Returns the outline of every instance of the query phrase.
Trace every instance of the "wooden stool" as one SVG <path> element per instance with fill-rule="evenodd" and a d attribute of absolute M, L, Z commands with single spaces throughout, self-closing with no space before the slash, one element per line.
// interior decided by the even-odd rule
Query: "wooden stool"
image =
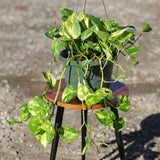
<path fill-rule="evenodd" d="M 56 156 L 57 148 L 58 148 L 59 136 L 57 130 L 57 129 L 61 127 L 62 123 L 63 117 L 64 108 L 79 109 L 81 110 L 81 124 L 83 124 L 83 108 L 81 103 L 75 97 L 68 103 L 62 102 L 61 98 L 62 96 L 62 94 L 66 86 L 66 82 L 64 78 L 62 81 L 60 92 L 57 101 L 57 106 L 58 106 L 56 115 L 55 124 L 55 136 L 52 142 L 51 152 L 50 156 L 50 160 L 55 160 Z M 128 88 L 128 87 L 124 85 L 124 84 L 117 81 L 118 82 L 112 83 L 110 84 L 110 88 L 112 91 L 114 98 L 115 96 L 114 100 L 111 101 L 112 105 L 116 106 L 117 102 L 117 98 L 115 98 L 119 95 L 123 95 L 128 96 L 129 93 Z M 122 133 L 120 132 L 115 132 L 116 139 L 119 151 L 119 155 L 121 160 L 125 160 L 125 155 L 123 142 L 122 137 Z M 57 83 L 57 88 L 54 88 L 54 90 L 48 90 L 45 96 L 50 102 L 53 102 L 57 91 L 58 85 Z M 104 108 L 101 104 L 97 104 L 89 107 L 85 111 L 85 120 L 87 124 L 87 110 L 90 109 L 100 109 Z M 86 129 L 85 124 L 82 128 L 82 151 L 86 144 L 85 140 L 86 134 Z M 112 107 L 111 108 L 111 109 L 114 113 L 116 115 L 116 119 L 119 119 L 118 110 Z M 85 160 L 85 155 L 82 155 L 82 160 Z M 58 82 L 59 84 L 59 81 Z"/>

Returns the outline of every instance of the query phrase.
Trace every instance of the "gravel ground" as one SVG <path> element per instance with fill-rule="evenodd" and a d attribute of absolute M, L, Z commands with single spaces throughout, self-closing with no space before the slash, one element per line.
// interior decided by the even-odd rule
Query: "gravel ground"
<path fill-rule="evenodd" d="M 66 0 L 56 1 L 58 0 L 47 0 L 43 1 L 37 0 L 13 0 L 0 0 L 0 89 L 0 160 L 48 160 L 50 155 L 50 145 L 46 150 L 36 140 L 33 134 L 28 130 L 27 125 L 18 125 L 8 126 L 9 114 L 18 119 L 20 113 L 19 108 L 22 103 L 26 102 L 35 95 L 42 93 L 44 86 L 41 72 L 48 71 L 51 64 L 52 55 L 50 49 L 51 41 L 44 36 L 44 34 L 54 21 L 57 21 L 57 26 L 60 24 L 59 19 L 62 15 L 56 9 L 62 7 L 75 9 L 76 1 Z M 131 109 L 129 112 L 124 114 L 120 112 L 120 115 L 125 115 L 126 126 L 123 132 L 124 141 L 127 160 L 160 160 L 160 111 L 159 107 L 160 101 L 160 60 L 159 58 L 160 48 L 159 44 L 160 40 L 160 30 L 159 32 L 160 22 L 158 17 L 160 14 L 160 4 L 158 0 L 136 0 L 132 1 L 124 0 L 119 1 L 117 0 L 105 0 L 109 15 L 109 18 L 119 21 L 120 24 L 127 25 L 134 25 L 138 28 L 138 32 L 140 32 L 141 23 L 145 22 L 150 24 L 154 28 L 152 32 L 143 36 L 137 45 L 142 45 L 145 49 L 136 57 L 141 63 L 132 71 L 127 74 L 128 78 L 123 82 L 128 86 L 130 91 Z M 113 132 L 109 132 L 106 136 L 100 137 L 111 145 L 106 148 L 100 147 L 96 144 L 91 147 L 87 153 L 87 160 L 119 159 L 115 138 Z M 58 160 L 81 160 L 80 143 L 80 137 L 73 143 L 67 143 L 60 141 L 57 156 Z M 79 128 L 80 120 L 80 112 L 66 108 L 64 116 L 64 126 L 69 124 L 70 126 Z M 93 1 L 87 0 L 87 12 L 101 17 L 105 17 L 103 7 L 100 0 Z M 88 119 L 90 127 L 97 132 L 103 130 L 103 126 L 99 126 L 93 113 L 95 111 L 89 111 Z M 62 66 L 59 61 L 53 74 L 59 77 Z M 80 1 L 80 9 L 82 9 L 83 1 Z"/>

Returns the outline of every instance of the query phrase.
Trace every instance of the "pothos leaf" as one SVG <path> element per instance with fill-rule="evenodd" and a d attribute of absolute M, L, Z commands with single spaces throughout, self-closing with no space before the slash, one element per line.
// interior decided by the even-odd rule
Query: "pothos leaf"
<path fill-rule="evenodd" d="M 133 66 L 136 66 L 139 62 L 135 57 L 131 56 L 130 58 L 133 64 Z"/>
<path fill-rule="evenodd" d="M 115 97 L 112 96 L 112 91 L 108 88 L 102 87 L 104 88 L 100 88 L 96 90 L 95 94 L 96 94 L 98 98 L 102 100 L 104 98 L 108 99 L 106 100 L 111 100 Z"/>
<path fill-rule="evenodd" d="M 81 36 L 81 40 L 85 40 L 95 31 L 96 27 L 95 25 L 89 28 L 83 32 L 82 32 Z"/>
<path fill-rule="evenodd" d="M 28 109 L 28 103 L 25 103 L 20 107 L 22 112 L 21 117 L 21 121 L 23 122 L 27 121 L 30 117 L 31 115 Z"/>
<path fill-rule="evenodd" d="M 120 118 L 115 121 L 115 125 L 114 125 L 116 133 L 117 132 L 118 132 L 122 131 L 125 125 L 125 122 L 123 117 Z"/>
<path fill-rule="evenodd" d="M 77 139 L 78 135 L 79 132 L 73 128 L 69 127 L 62 127 L 58 129 L 57 130 L 59 135 L 62 139 L 63 140 L 67 142 L 72 142 Z"/>
<path fill-rule="evenodd" d="M 80 101 L 82 101 L 86 100 L 87 95 L 90 93 L 87 87 L 88 86 L 85 86 L 79 83 L 78 85 L 77 94 L 78 97 Z"/>
<path fill-rule="evenodd" d="M 30 121 L 29 126 L 29 128 L 31 132 L 36 134 L 40 132 L 41 130 L 41 126 L 43 122 L 43 121 L 38 118 L 34 116 L 33 116 Z"/>
<path fill-rule="evenodd" d="M 49 38 L 53 40 L 54 35 L 57 30 L 55 27 L 54 29 L 54 27 L 56 23 L 54 22 L 53 26 L 50 28 L 49 27 L 49 31 L 44 34 Z"/>
<path fill-rule="evenodd" d="M 68 17 L 72 15 L 73 13 L 73 11 L 69 9 L 65 8 L 58 8 L 58 10 L 66 16 Z"/>
<path fill-rule="evenodd" d="M 53 90 L 53 86 L 54 88 L 57 84 L 56 78 L 50 73 L 44 72 L 43 72 L 43 76 L 46 83 L 48 87 L 52 90 Z"/>
<path fill-rule="evenodd" d="M 76 91 L 73 85 L 68 85 L 64 90 L 62 96 L 62 100 L 63 102 L 67 102 L 71 101 L 73 97 L 76 93 Z"/>
<path fill-rule="evenodd" d="M 14 125 L 16 123 L 14 118 L 12 118 L 9 114 L 10 122 L 9 120 L 9 125 Z"/>
<path fill-rule="evenodd" d="M 58 38 L 54 40 L 51 46 L 51 51 L 55 53 L 60 51 L 64 46 L 61 40 L 63 38 Z"/>
<path fill-rule="evenodd" d="M 142 47 L 129 47 L 126 52 L 128 52 L 126 53 L 130 56 L 138 52 L 139 51 L 140 51 L 144 48 Z"/>
<path fill-rule="evenodd" d="M 125 112 L 129 111 L 130 107 L 130 102 L 127 96 L 121 95 L 120 94 L 117 98 L 118 102 L 117 101 L 117 106 L 121 111 Z"/>
<path fill-rule="evenodd" d="M 142 32 L 149 32 L 153 29 L 148 25 L 150 24 L 142 23 Z"/>
<path fill-rule="evenodd" d="M 65 26 L 69 34 L 73 39 L 77 39 L 80 35 L 81 33 L 81 29 L 80 25 L 78 21 L 77 15 L 74 13 L 70 16 L 69 16 L 65 23 Z"/>
<path fill-rule="evenodd" d="M 114 121 L 112 120 L 116 119 L 116 118 L 115 114 L 110 110 L 106 109 L 104 110 L 100 110 L 95 112 L 96 116 L 100 123 L 102 123 L 104 125 L 108 126 L 113 125 Z"/>
<path fill-rule="evenodd" d="M 39 95 L 37 96 L 36 96 L 32 99 L 29 101 L 28 105 L 28 109 L 30 113 L 34 116 L 41 118 L 45 118 L 49 113 L 49 106 L 47 102 L 45 102 L 47 101 L 43 99 L 43 96 Z"/>
<path fill-rule="evenodd" d="M 85 61 L 80 61 L 80 63 L 78 65 L 80 69 L 82 69 L 86 67 L 90 62 L 92 60 L 83 60 Z"/>
<path fill-rule="evenodd" d="M 98 103 L 102 100 L 96 95 L 97 94 L 91 93 L 87 95 L 86 99 L 86 103 L 88 107 Z"/>
<path fill-rule="evenodd" d="M 52 125 L 51 126 L 51 122 L 49 120 L 45 120 L 45 121 L 41 126 L 41 132 L 37 133 L 36 136 L 37 140 L 46 148 L 52 141 L 53 140 L 55 135 L 55 131 Z"/>

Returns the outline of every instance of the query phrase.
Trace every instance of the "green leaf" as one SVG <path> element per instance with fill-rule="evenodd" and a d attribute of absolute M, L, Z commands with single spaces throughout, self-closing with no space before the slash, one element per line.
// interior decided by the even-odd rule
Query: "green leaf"
<path fill-rule="evenodd" d="M 90 22 L 91 20 L 94 26 L 95 25 L 99 27 L 97 28 L 103 29 L 103 26 L 99 18 L 97 18 L 92 15 L 86 14 L 86 17 L 89 18 Z"/>
<path fill-rule="evenodd" d="M 108 22 L 108 20 L 104 20 L 106 21 L 103 21 L 105 30 L 109 32 L 110 32 L 110 27 L 111 27 L 112 33 L 113 31 L 114 33 L 115 29 L 116 31 L 119 25 L 119 23 L 115 21 L 111 20 Z M 110 25 L 110 26 L 109 28 L 109 23 Z"/>
<path fill-rule="evenodd" d="M 115 121 L 115 125 L 114 125 L 116 133 L 117 132 L 121 132 L 123 129 L 125 125 L 125 122 L 123 117 L 120 118 Z"/>
<path fill-rule="evenodd" d="M 53 90 L 53 86 L 54 88 L 57 84 L 56 78 L 50 73 L 44 72 L 43 72 L 43 76 L 46 83 L 48 87 L 52 90 Z"/>
<path fill-rule="evenodd" d="M 130 56 L 138 52 L 139 51 L 140 51 L 144 48 L 142 47 L 129 47 L 126 51 L 129 56 Z"/>
<path fill-rule="evenodd" d="M 94 31 L 95 31 L 96 27 L 95 25 L 89 28 L 83 32 L 82 32 L 81 36 L 81 40 L 84 41 L 85 40 L 90 36 L 91 36 Z"/>
<path fill-rule="evenodd" d="M 51 46 L 51 51 L 55 53 L 55 52 L 59 52 L 64 46 L 62 42 L 61 41 L 62 38 L 58 38 L 54 40 Z"/>
<path fill-rule="evenodd" d="M 20 108 L 22 112 L 21 117 L 21 121 L 23 122 L 27 121 L 30 117 L 31 115 L 28 109 L 28 103 L 24 103 Z"/>
<path fill-rule="evenodd" d="M 120 42 L 126 42 L 131 36 L 132 38 L 133 33 L 126 31 L 123 33 L 115 39 L 115 41 Z"/>
<path fill-rule="evenodd" d="M 95 94 L 96 94 L 98 98 L 102 100 L 104 98 L 108 99 L 106 100 L 111 100 L 115 97 L 112 96 L 112 91 L 108 88 L 102 87 L 104 88 L 100 88 L 96 90 Z"/>
<path fill-rule="evenodd" d="M 74 13 L 66 20 L 65 25 L 66 29 L 69 34 L 73 39 L 77 39 L 81 34 L 81 29 L 80 25 L 78 21 L 77 15 Z"/>
<path fill-rule="evenodd" d="M 41 132 L 37 134 L 36 133 L 36 138 L 45 148 L 49 145 L 50 145 L 53 139 L 54 139 L 55 133 L 54 131 L 50 132 L 47 132 L 43 131 Z"/>
<path fill-rule="evenodd" d="M 120 94 L 117 98 L 118 101 L 117 106 L 121 111 L 125 112 L 129 111 L 130 107 L 130 102 L 127 96 L 121 95 Z"/>
<path fill-rule="evenodd" d="M 63 140 L 67 142 L 72 142 L 77 139 L 78 135 L 78 131 L 73 128 L 69 127 L 62 127 L 58 129 L 57 130 L 59 135 L 62 139 Z"/>
<path fill-rule="evenodd" d="M 76 91 L 73 85 L 68 85 L 64 90 L 62 96 L 62 100 L 63 102 L 67 102 L 71 101 L 73 97 L 76 93 Z"/>
<path fill-rule="evenodd" d="M 87 87 L 88 86 L 85 86 L 79 83 L 78 85 L 77 94 L 78 97 L 80 101 L 82 101 L 86 100 L 87 95 L 90 93 Z"/>
<path fill-rule="evenodd" d="M 33 116 L 30 121 L 29 125 L 29 129 L 31 132 L 36 134 L 40 132 L 41 130 L 41 126 L 43 122 L 43 121 L 38 118 L 34 116 Z"/>
<path fill-rule="evenodd" d="M 93 43 L 93 42 L 88 40 L 84 45 L 84 50 L 86 48 L 90 48 L 99 52 L 101 52 L 101 48 L 99 44 L 97 43 Z"/>
<path fill-rule="evenodd" d="M 142 23 L 142 33 L 145 32 L 149 32 L 153 29 L 148 25 L 150 24 Z"/>
<path fill-rule="evenodd" d="M 86 67 L 91 61 L 92 60 L 83 60 L 85 61 L 80 61 L 78 65 L 80 69 L 82 69 Z"/>
<path fill-rule="evenodd" d="M 22 122 L 23 122 L 27 121 L 30 117 L 30 115 L 31 114 L 22 112 L 21 117 L 20 117 Z"/>
<path fill-rule="evenodd" d="M 102 123 L 104 125 L 109 126 L 113 125 L 114 121 L 112 120 L 116 119 L 116 118 L 115 114 L 110 110 L 106 109 L 104 110 L 100 110 L 95 112 L 96 116 L 100 123 Z"/>
<path fill-rule="evenodd" d="M 54 29 L 54 27 L 56 23 L 54 21 L 54 23 L 50 29 L 49 27 L 49 31 L 44 34 L 49 38 L 53 40 L 54 35 L 57 30 L 55 27 Z"/>
<path fill-rule="evenodd" d="M 83 12 L 82 10 L 78 15 L 78 21 L 81 22 L 81 21 L 86 19 L 86 16 Z"/>
<path fill-rule="evenodd" d="M 72 15 L 74 11 L 71 10 L 66 8 L 58 8 L 58 10 L 66 16 L 68 17 Z"/>
<path fill-rule="evenodd" d="M 84 148 L 83 147 L 82 155 L 84 155 L 91 146 L 91 144 L 88 138 L 89 137 L 85 137 L 85 140 L 86 144 Z"/>
<path fill-rule="evenodd" d="M 39 95 L 37 96 L 36 96 L 32 99 L 29 101 L 28 105 L 28 109 L 30 113 L 34 116 L 38 117 L 39 118 L 45 118 L 49 113 L 49 106 L 47 102 L 43 99 L 43 96 Z"/>
<path fill-rule="evenodd" d="M 133 64 L 133 66 L 135 66 L 140 62 L 134 57 L 130 57 L 131 60 Z"/>
<path fill-rule="evenodd" d="M 101 31 L 97 30 L 99 31 L 96 31 L 96 33 L 98 37 L 99 38 L 104 42 L 106 42 L 107 38 L 108 40 L 109 34 L 108 32 Z"/>
<path fill-rule="evenodd" d="M 45 131 L 49 132 L 53 130 L 53 127 L 51 123 L 48 119 L 46 119 L 41 126 L 41 130 L 42 129 Z"/>
<path fill-rule="evenodd" d="M 92 93 L 91 93 L 87 95 L 86 99 L 86 103 L 88 107 L 89 107 L 100 102 L 101 100 L 96 94 Z"/>
<path fill-rule="evenodd" d="M 25 113 L 29 113 L 28 108 L 28 103 L 23 103 L 25 104 L 22 104 L 21 108 L 20 106 L 21 111 Z"/>
<path fill-rule="evenodd" d="M 114 73 L 112 74 L 116 79 L 123 78 L 127 78 L 127 76 L 122 75 Z"/>
<path fill-rule="evenodd" d="M 14 118 L 12 118 L 9 114 L 10 122 L 9 120 L 9 125 L 14 125 L 16 123 Z"/>
<path fill-rule="evenodd" d="M 68 32 L 65 25 L 65 23 L 62 19 L 61 24 L 61 30 L 60 28 L 59 33 L 65 40 L 65 41 L 70 40 L 71 40 L 71 37 Z"/>
<path fill-rule="evenodd" d="M 121 29 L 121 28 L 117 30 L 118 31 L 113 32 L 109 38 L 109 40 L 113 41 L 112 40 L 114 41 L 114 39 L 123 34 L 127 29 L 128 28 L 123 28 Z"/>
<path fill-rule="evenodd" d="M 45 121 L 41 126 L 41 130 L 42 128 L 41 132 L 40 132 L 37 134 L 36 135 L 37 140 L 46 148 L 52 141 L 53 140 L 55 135 L 55 131 L 52 125 L 51 126 L 51 122 L 49 120 L 45 120 Z"/>

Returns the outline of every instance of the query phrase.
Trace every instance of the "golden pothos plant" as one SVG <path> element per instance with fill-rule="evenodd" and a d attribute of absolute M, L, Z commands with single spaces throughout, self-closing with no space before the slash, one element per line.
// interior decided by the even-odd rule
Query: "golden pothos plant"
<path fill-rule="evenodd" d="M 77 65 L 77 72 L 78 78 L 77 89 L 71 84 L 67 85 L 63 93 L 62 98 L 62 102 L 70 102 L 75 94 L 84 106 L 85 102 L 88 107 L 99 103 L 103 103 L 105 107 L 103 110 L 99 110 L 95 112 L 97 118 L 99 122 L 107 127 L 112 126 L 115 120 L 115 123 L 113 129 L 118 132 L 124 128 L 125 123 L 123 117 L 116 120 L 116 115 L 106 106 L 111 105 L 110 100 L 114 99 L 112 92 L 109 88 L 103 87 L 103 84 L 106 83 L 104 79 L 103 70 L 105 66 L 109 62 L 119 67 L 123 72 L 127 72 L 133 69 L 138 64 L 138 60 L 133 56 L 139 51 L 143 49 L 141 46 L 134 46 L 137 41 L 142 35 L 145 32 L 151 32 L 151 27 L 147 24 L 142 22 L 141 33 L 136 37 L 136 29 L 133 25 L 123 26 L 119 25 L 119 23 L 113 20 L 102 20 L 92 15 L 86 14 L 84 12 L 76 13 L 70 9 L 60 8 L 59 11 L 63 14 L 61 22 L 60 28 L 55 28 L 55 22 L 46 34 L 52 41 L 51 50 L 55 53 L 53 59 L 53 63 L 49 72 L 43 72 L 43 77 L 48 88 L 42 94 L 36 96 L 20 107 L 22 113 L 20 117 L 21 121 L 17 121 L 10 116 L 9 124 L 12 125 L 16 123 L 23 123 L 29 120 L 29 130 L 34 133 L 38 141 L 46 148 L 52 141 L 55 135 L 55 130 L 50 121 L 54 118 L 54 112 L 60 90 L 62 79 L 68 66 L 71 61 L 75 61 Z M 82 153 L 83 155 L 90 146 L 93 141 L 96 140 L 102 143 L 87 125 L 84 118 L 84 122 L 80 128 L 76 129 L 69 127 L 62 127 L 58 129 L 58 133 L 63 140 L 67 142 L 72 142 L 77 138 L 83 126 L 85 126 L 91 135 L 91 139 L 85 137 L 86 145 Z M 61 74 L 59 81 L 58 89 L 53 103 L 49 103 L 49 101 L 44 97 L 48 89 L 54 89 L 57 85 L 57 80 L 52 73 L 57 60 L 62 53 L 69 58 Z M 85 76 L 87 75 L 88 69 L 91 62 L 99 62 L 101 74 L 101 82 L 98 89 L 94 90 L 88 86 L 85 80 Z M 111 106 L 124 112 L 127 112 L 130 108 L 130 101 L 126 96 L 120 95 L 117 100 L 117 106 Z M 117 63 L 118 56 L 123 54 L 124 62 L 123 64 Z M 132 61 L 132 66 L 126 70 L 122 67 L 129 61 Z M 113 76 L 117 79 L 126 77 L 124 76 L 113 72 Z M 81 74 L 82 69 L 86 71 L 83 76 Z M 80 81 L 80 76 L 82 76 L 84 80 Z M 106 62 L 102 65 L 102 61 Z M 83 106 L 83 112 L 85 109 Z"/>

